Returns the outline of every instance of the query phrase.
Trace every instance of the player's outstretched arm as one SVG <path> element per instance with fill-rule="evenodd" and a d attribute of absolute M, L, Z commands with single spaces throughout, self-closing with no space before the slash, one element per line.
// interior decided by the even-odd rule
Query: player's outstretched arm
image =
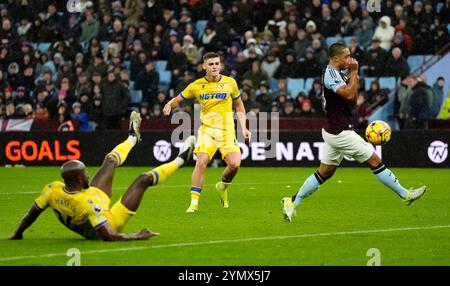
<path fill-rule="evenodd" d="M 172 99 L 165 105 L 163 109 L 163 113 L 165 116 L 169 116 L 173 108 L 175 108 L 179 106 L 182 101 L 184 101 L 184 99 L 180 94 Z"/>
<path fill-rule="evenodd" d="M 115 233 L 111 228 L 108 222 L 101 227 L 97 229 L 97 232 L 102 240 L 107 241 L 119 241 L 140 240 L 146 240 L 154 236 L 158 236 L 160 234 L 158 233 L 152 232 L 152 231 L 146 228 L 136 233 L 129 234 Z"/>
<path fill-rule="evenodd" d="M 23 238 L 23 232 L 30 226 L 31 226 L 43 211 L 34 204 L 33 205 L 28 211 L 23 218 L 18 228 L 15 232 L 9 239 L 14 240 L 18 240 Z"/>
<path fill-rule="evenodd" d="M 251 139 L 251 132 L 247 129 L 246 124 L 247 119 L 246 114 L 245 108 L 241 98 L 240 97 L 238 98 L 233 100 L 233 103 L 236 109 L 236 114 L 238 118 L 242 129 L 243 135 L 245 139 L 250 141 Z"/>

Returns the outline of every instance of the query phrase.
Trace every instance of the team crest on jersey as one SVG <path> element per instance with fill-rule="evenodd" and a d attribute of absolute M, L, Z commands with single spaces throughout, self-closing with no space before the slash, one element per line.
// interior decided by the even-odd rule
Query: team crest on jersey
<path fill-rule="evenodd" d="M 101 211 L 101 206 L 97 204 L 96 203 L 93 207 L 95 213 L 100 213 Z"/>
<path fill-rule="evenodd" d="M 224 84 L 222 83 L 218 85 L 220 86 L 219 87 L 222 89 L 224 88 Z"/>

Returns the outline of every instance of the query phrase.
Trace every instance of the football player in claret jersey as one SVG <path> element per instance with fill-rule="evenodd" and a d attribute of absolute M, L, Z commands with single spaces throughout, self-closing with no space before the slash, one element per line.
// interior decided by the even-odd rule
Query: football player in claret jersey
<path fill-rule="evenodd" d="M 216 189 L 219 192 L 221 205 L 225 208 L 229 208 L 227 189 L 236 175 L 241 162 L 241 152 L 236 139 L 233 115 L 233 106 L 235 107 L 236 113 L 239 120 L 244 138 L 250 140 L 251 133 L 246 127 L 246 117 L 244 105 L 240 97 L 240 93 L 236 81 L 232 78 L 220 74 L 221 68 L 221 60 L 218 54 L 210 51 L 203 56 L 203 68 L 206 72 L 205 77 L 198 79 L 192 83 L 177 96 L 168 102 L 164 107 L 163 112 L 166 116 L 170 115 L 172 109 L 177 107 L 182 102 L 186 99 L 197 99 L 201 106 L 201 126 L 198 131 L 197 144 L 194 152 L 197 157 L 196 165 L 192 175 L 191 196 L 191 202 L 189 208 L 185 211 L 192 214 L 198 210 L 198 203 L 202 189 L 205 169 L 218 149 L 221 153 L 222 157 L 227 165 L 222 175 L 221 181 L 217 182 Z"/>
<path fill-rule="evenodd" d="M 115 169 L 124 163 L 129 153 L 136 143 L 140 141 L 140 128 L 141 118 L 139 113 L 133 111 L 130 116 L 130 128 L 128 138 L 106 155 L 102 165 L 90 182 L 88 173 L 85 166 L 81 161 L 73 160 L 65 162 L 61 168 L 61 176 L 65 182 L 55 181 L 45 186 L 42 192 L 22 220 L 18 228 L 10 239 L 23 239 L 23 233 L 39 216 L 48 207 L 53 209 L 60 222 L 73 231 L 88 239 L 101 239 L 107 241 L 140 240 L 145 240 L 159 234 L 148 229 L 144 229 L 136 233 L 128 234 L 121 233 L 122 229 L 130 218 L 135 214 L 148 187 L 162 182 L 185 163 L 192 155 L 195 144 L 195 137 L 191 136 L 187 138 L 177 158 L 170 162 L 138 176 L 121 198 L 110 208 L 113 178 Z"/>
<path fill-rule="evenodd" d="M 322 134 L 325 144 L 323 157 L 318 170 L 307 178 L 297 193 L 290 197 L 286 197 L 282 199 L 284 219 L 290 222 L 296 213 L 296 208 L 302 200 L 313 193 L 327 180 L 332 177 L 336 169 L 340 164 L 344 155 L 350 156 L 359 162 L 368 165 L 377 179 L 386 186 L 395 192 L 408 205 L 423 195 L 426 190 L 426 185 L 413 190 L 408 190 L 404 188 L 394 174 L 384 165 L 379 157 L 364 139 L 353 130 L 352 121 L 352 109 L 356 102 L 358 94 L 358 72 L 359 64 L 355 59 L 351 58 L 349 49 L 339 42 L 330 46 L 329 53 L 330 60 L 322 75 L 323 93 L 323 105 L 326 116 L 326 120 L 322 130 Z M 344 73 L 350 67 L 350 74 Z"/>

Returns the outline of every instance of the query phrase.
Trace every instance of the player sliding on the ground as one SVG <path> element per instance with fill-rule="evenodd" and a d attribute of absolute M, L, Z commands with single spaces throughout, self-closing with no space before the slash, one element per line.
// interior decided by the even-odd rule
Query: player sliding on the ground
<path fill-rule="evenodd" d="M 65 162 L 61 168 L 61 176 L 65 182 L 55 181 L 45 186 L 41 194 L 35 201 L 33 205 L 22 220 L 18 228 L 10 239 L 23 239 L 23 233 L 39 216 L 47 207 L 52 208 L 60 221 L 68 228 L 88 239 L 102 239 L 106 241 L 141 240 L 145 240 L 159 234 L 148 229 L 144 229 L 136 233 L 128 234 L 121 233 L 122 229 L 128 221 L 136 212 L 147 188 L 162 182 L 179 168 L 183 166 L 190 158 L 195 144 L 195 137 L 191 136 L 186 139 L 178 157 L 170 162 L 138 176 L 121 198 L 110 209 L 113 177 L 116 168 L 123 164 L 132 148 L 141 140 L 140 129 L 141 118 L 139 113 L 133 111 L 130 116 L 130 126 L 128 138 L 107 154 L 101 167 L 89 184 L 89 176 L 86 167 L 81 161 L 75 160 Z"/>
<path fill-rule="evenodd" d="M 205 77 L 199 79 L 192 83 L 177 96 L 170 101 L 164 106 L 163 111 L 166 116 L 170 115 L 172 109 L 177 107 L 180 103 L 186 99 L 197 99 L 201 106 L 201 126 L 198 131 L 197 145 L 194 151 L 197 157 L 196 165 L 192 175 L 191 196 L 191 202 L 189 208 L 185 211 L 192 214 L 198 210 L 198 202 L 201 194 L 204 178 L 204 173 L 208 164 L 218 149 L 221 153 L 227 165 L 222 175 L 222 180 L 216 184 L 216 190 L 220 192 L 221 204 L 224 208 L 229 208 L 227 189 L 236 175 L 241 163 L 241 152 L 236 139 L 232 107 L 235 106 L 236 110 L 236 114 L 239 120 L 244 138 L 250 140 L 251 133 L 246 127 L 246 119 L 245 108 L 241 98 L 237 84 L 233 78 L 221 75 L 221 61 L 220 57 L 217 53 L 209 52 L 203 56 L 203 68 L 206 72 Z"/>
<path fill-rule="evenodd" d="M 426 190 L 426 185 L 413 190 L 408 190 L 403 187 L 393 173 L 387 168 L 369 145 L 353 130 L 352 121 L 352 109 L 356 102 L 358 90 L 358 62 L 350 56 L 350 51 L 343 44 L 337 43 L 330 46 L 330 60 L 322 76 L 323 86 L 323 104 L 326 115 L 326 121 L 321 133 L 325 143 L 324 154 L 319 167 L 317 171 L 308 177 L 299 190 L 293 197 L 282 198 L 284 219 L 290 222 L 296 213 L 296 208 L 302 200 L 312 194 L 327 180 L 332 177 L 336 169 L 340 164 L 344 155 L 352 157 L 360 163 L 366 163 L 371 169 L 377 179 L 399 195 L 404 201 L 408 205 L 423 195 Z M 342 71 L 348 68 L 352 70 L 347 76 Z"/>

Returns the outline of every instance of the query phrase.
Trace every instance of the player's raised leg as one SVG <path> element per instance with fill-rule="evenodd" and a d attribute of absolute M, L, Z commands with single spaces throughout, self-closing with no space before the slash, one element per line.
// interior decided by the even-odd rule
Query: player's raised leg
<path fill-rule="evenodd" d="M 197 159 L 196 164 L 192 176 L 192 181 L 190 193 L 191 193 L 191 200 L 190 205 L 186 211 L 188 213 L 193 213 L 198 211 L 198 207 L 199 199 L 201 195 L 204 179 L 204 173 L 210 160 L 209 155 L 203 152 L 196 153 Z"/>
<path fill-rule="evenodd" d="M 236 175 L 240 166 L 241 162 L 241 154 L 237 152 L 230 152 L 223 158 L 227 164 L 227 166 L 224 171 L 222 175 L 222 179 L 215 186 L 217 191 L 219 192 L 221 205 L 225 208 L 229 208 L 228 195 L 227 189 Z"/>
<path fill-rule="evenodd" d="M 378 180 L 383 184 L 392 190 L 400 197 L 401 197 L 406 205 L 409 205 L 416 200 L 423 196 L 426 191 L 426 186 L 422 186 L 418 188 L 410 190 L 405 189 L 400 183 L 396 176 L 384 165 L 379 156 L 374 153 L 366 162 L 371 168 L 373 173 Z"/>
<path fill-rule="evenodd" d="M 283 214 L 286 221 L 291 222 L 294 215 L 296 215 L 296 208 L 300 203 L 303 199 L 311 195 L 327 180 L 332 177 L 337 167 L 336 165 L 332 165 L 321 163 L 317 171 L 306 179 L 296 194 L 291 197 L 286 197 L 282 199 L 283 207 Z"/>
<path fill-rule="evenodd" d="M 125 208 L 131 212 L 135 212 L 138 208 L 140 204 L 144 194 L 148 187 L 156 185 L 164 181 L 178 169 L 185 165 L 192 157 L 193 150 L 195 145 L 195 136 L 190 136 L 185 140 L 178 156 L 172 161 L 162 165 L 148 172 L 142 174 L 138 176 L 128 189 L 127 191 L 122 197 L 120 201 Z"/>
<path fill-rule="evenodd" d="M 101 167 L 94 176 L 90 184 L 90 185 L 98 188 L 104 192 L 110 197 L 112 192 L 112 184 L 115 168 L 118 167 L 124 163 L 131 149 L 135 146 L 137 142 L 141 141 L 140 128 L 141 122 L 141 118 L 140 114 L 136 111 L 132 111 L 130 115 L 129 135 L 127 139 L 120 144 L 115 147 L 111 152 L 106 155 Z"/>

